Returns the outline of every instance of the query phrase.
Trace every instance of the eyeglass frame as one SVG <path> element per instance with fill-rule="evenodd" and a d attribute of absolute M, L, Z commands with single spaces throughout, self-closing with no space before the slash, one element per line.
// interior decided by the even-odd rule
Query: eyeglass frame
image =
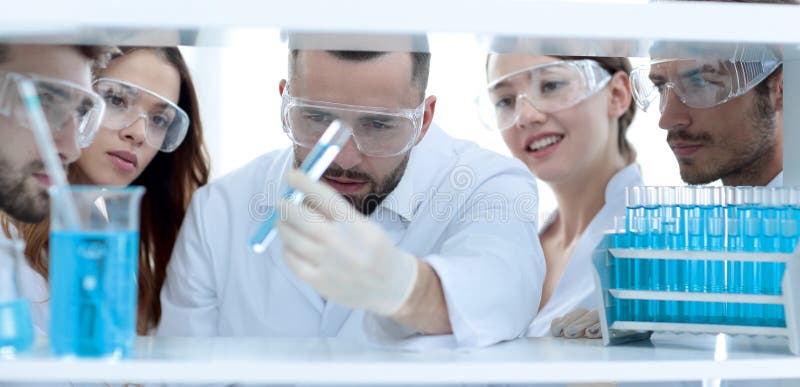
<path fill-rule="evenodd" d="M 292 134 L 292 130 L 287 119 L 288 110 L 293 106 L 300 104 L 304 105 L 343 110 L 348 110 L 356 112 L 373 113 L 385 114 L 404 117 L 414 123 L 414 134 L 409 140 L 406 146 L 399 151 L 392 154 L 384 155 L 380 155 L 372 154 L 363 150 L 359 142 L 356 130 L 354 129 L 351 135 L 355 144 L 357 149 L 363 154 L 372 157 L 393 157 L 406 153 L 411 150 L 418 140 L 422 130 L 426 103 L 425 99 L 415 108 L 411 109 L 407 108 L 393 109 L 382 107 L 376 107 L 344 104 L 332 102 L 315 100 L 292 96 L 287 85 L 282 93 L 281 118 L 283 130 L 294 144 L 299 146 L 309 148 L 315 144 L 306 145 L 302 144 L 296 140 Z"/>
<path fill-rule="evenodd" d="M 167 150 L 161 149 L 163 145 L 157 147 L 158 151 L 168 153 L 175 151 L 182 143 L 185 139 L 191 125 L 191 119 L 186 111 L 176 104 L 171 101 L 167 98 L 145 87 L 129 82 L 115 78 L 105 77 L 95 78 L 92 83 L 93 87 L 100 82 L 108 82 L 120 84 L 124 86 L 143 91 L 148 94 L 157 98 L 165 103 L 171 108 L 175 109 L 176 112 L 184 117 L 187 124 L 175 146 Z M 149 113 L 140 112 L 135 119 L 129 124 L 119 129 L 110 129 L 118 131 L 131 127 L 137 121 L 142 118 L 149 118 Z M 147 141 L 147 132 L 149 129 L 148 120 L 145 120 L 145 141 L 150 145 L 156 149 L 156 146 Z M 103 96 L 96 92 L 100 96 L 102 101 Z M 167 129 L 168 132 L 173 124 L 170 124 L 170 128 Z M 101 127 L 103 124 L 104 118 L 101 122 Z"/>
<path fill-rule="evenodd" d="M 62 79 L 45 76 L 33 73 L 26 73 L 11 71 L 6 72 L 0 72 L 1 85 L 5 82 L 11 81 L 18 82 L 17 78 L 34 82 L 41 81 L 62 85 L 72 89 L 78 90 L 86 94 L 95 97 L 94 106 L 86 111 L 85 116 L 89 116 L 92 111 L 96 109 L 97 123 L 89 134 L 83 134 L 78 129 L 76 138 L 79 147 L 84 149 L 90 146 L 100 128 L 105 112 L 106 106 L 101 96 L 92 89 L 84 87 L 76 83 Z M 51 132 L 57 133 L 63 128 L 49 128 Z M 0 96 L 4 96 L 5 92 L 5 88 L 0 89 Z M 0 115 L 8 116 L 8 112 L 5 112 L 0 109 Z M 41 108 L 46 112 L 44 106 Z M 48 128 L 51 123 L 48 121 Z"/>
<path fill-rule="evenodd" d="M 547 111 L 542 111 L 546 113 L 552 113 L 573 107 L 594 95 L 608 85 L 614 75 L 600 63 L 591 59 L 579 59 L 575 60 L 561 60 L 534 65 L 514 71 L 490 82 L 484 89 L 484 93 L 491 102 L 491 94 L 490 89 L 505 80 L 524 73 L 532 71 L 538 68 L 547 67 L 564 64 L 579 68 L 585 68 L 582 66 L 589 66 L 596 70 L 600 70 L 604 76 L 602 80 L 591 83 L 590 92 L 568 105 L 557 110 Z M 485 119 L 480 119 L 487 129 L 501 132 L 512 128 L 516 119 L 509 125 L 504 128 L 499 128 L 497 124 L 492 125 L 485 122 Z M 530 96 L 526 93 L 517 93 L 515 100 L 519 100 L 520 97 L 524 97 L 533 108 L 539 109 L 533 104 Z M 496 117 L 496 109 L 493 102 L 492 107 L 493 113 Z M 480 97 L 477 97 L 475 102 L 480 105 Z M 584 77 L 584 81 L 588 80 Z M 586 72 L 581 71 L 582 74 Z"/>

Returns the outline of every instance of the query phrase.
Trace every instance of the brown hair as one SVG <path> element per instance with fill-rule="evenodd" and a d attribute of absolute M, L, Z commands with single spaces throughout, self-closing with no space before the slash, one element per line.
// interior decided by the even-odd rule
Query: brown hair
<path fill-rule="evenodd" d="M 112 56 L 119 53 L 119 49 L 115 46 L 109 46 L 101 45 L 97 46 L 87 45 L 71 45 L 70 47 L 76 50 L 87 59 L 91 61 L 93 70 L 101 69 L 105 67 Z M 11 45 L 7 44 L 0 44 L 0 63 L 8 60 L 8 56 Z"/>
<path fill-rule="evenodd" d="M 627 109 L 618 119 L 618 148 L 623 157 L 629 161 L 635 160 L 635 151 L 631 143 L 627 140 L 626 136 L 627 130 L 634 118 L 636 111 L 636 106 L 632 99 Z M 627 58 L 621 57 L 602 57 L 580 56 L 559 56 L 555 55 L 551 57 L 567 60 L 579 60 L 588 59 L 596 62 L 613 76 L 615 74 L 619 72 L 623 72 L 629 76 L 633 67 Z M 486 71 L 488 75 L 489 60 L 493 54 L 488 54 L 486 60 Z"/>
<path fill-rule="evenodd" d="M 138 290 L 138 310 L 137 333 L 144 334 L 157 325 L 160 319 L 161 311 L 159 294 L 166 278 L 166 269 L 180 227 L 188 207 L 192 195 L 196 189 L 208 182 L 210 163 L 203 140 L 198 101 L 191 75 L 179 50 L 175 47 L 123 48 L 123 53 L 114 56 L 111 61 L 136 49 L 151 49 L 176 68 L 180 74 L 181 86 L 178 106 L 189 114 L 191 122 L 187 135 L 179 147 L 172 153 L 159 152 L 136 180 L 130 184 L 146 187 L 146 192 L 141 203 L 141 215 Z M 31 266 L 46 278 L 48 274 L 48 265 L 44 253 L 49 249 L 49 220 L 36 224 L 15 223 L 21 235 L 26 240 L 25 255 Z M 74 163 L 70 168 L 70 180 L 74 182 L 78 166 Z M 3 223 L 7 231 L 7 217 Z"/>
<path fill-rule="evenodd" d="M 428 83 L 431 53 L 427 52 L 409 52 L 412 62 L 412 76 L 411 80 L 420 91 L 421 98 L 424 98 Z M 352 51 L 328 50 L 327 53 L 341 60 L 355 62 L 363 62 L 375 59 L 390 53 L 387 51 Z M 289 57 L 289 73 L 292 74 L 295 70 L 300 49 L 291 49 Z"/>

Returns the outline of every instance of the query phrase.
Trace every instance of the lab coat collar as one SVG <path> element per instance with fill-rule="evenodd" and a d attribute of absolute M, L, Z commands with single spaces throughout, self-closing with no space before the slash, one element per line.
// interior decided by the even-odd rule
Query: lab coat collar
<path fill-rule="evenodd" d="M 625 197 L 625 191 L 626 187 L 631 186 L 640 185 L 642 180 L 641 177 L 641 169 L 638 163 L 632 163 L 620 170 L 611 178 L 606 186 L 605 195 L 605 203 L 611 203 L 619 200 Z"/>
<path fill-rule="evenodd" d="M 625 189 L 629 186 L 636 186 L 642 184 L 641 173 L 641 168 L 638 163 L 631 163 L 614 174 L 607 184 L 605 189 L 604 198 L 605 202 L 604 207 L 608 206 L 609 203 L 614 203 L 625 197 Z M 550 214 L 542 224 L 539 229 L 540 234 L 546 230 L 558 218 L 558 208 Z"/>
<path fill-rule="evenodd" d="M 412 222 L 420 206 L 428 193 L 426 189 L 431 187 L 436 173 L 441 171 L 430 170 L 429 165 L 437 163 L 430 162 L 433 158 L 447 157 L 448 147 L 442 147 L 442 144 L 449 143 L 445 132 L 435 124 L 431 124 L 424 138 L 412 149 L 406 169 L 402 178 L 396 187 L 386 198 L 379 207 L 399 215 L 404 222 Z"/>
<path fill-rule="evenodd" d="M 783 187 L 783 171 L 781 171 L 765 186 L 768 187 Z"/>

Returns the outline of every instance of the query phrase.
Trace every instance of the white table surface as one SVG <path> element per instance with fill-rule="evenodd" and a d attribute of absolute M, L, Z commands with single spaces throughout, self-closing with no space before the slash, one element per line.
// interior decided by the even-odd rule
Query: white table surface
<path fill-rule="evenodd" d="M 550 338 L 521 339 L 481 349 L 463 350 L 434 349 L 421 352 L 402 351 L 335 339 L 215 338 L 138 338 L 135 358 L 124 361 L 94 360 L 63 360 L 50 357 L 46 343 L 38 343 L 33 353 L 13 359 L 0 360 L 0 382 L 55 382 L 59 381 L 119 383 L 126 382 L 150 383 L 157 382 L 182 383 L 409 383 L 550 383 L 608 381 L 655 381 L 698 380 L 714 378 L 735 379 L 773 379 L 800 378 L 800 358 L 789 354 L 786 338 L 746 337 L 730 337 L 707 335 L 654 335 L 653 340 L 606 348 L 599 340 L 570 340 Z"/>

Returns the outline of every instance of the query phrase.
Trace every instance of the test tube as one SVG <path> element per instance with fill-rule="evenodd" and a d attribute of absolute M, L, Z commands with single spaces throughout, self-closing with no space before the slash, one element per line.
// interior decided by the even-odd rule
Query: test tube
<path fill-rule="evenodd" d="M 689 249 L 690 236 L 689 238 L 690 219 L 694 217 L 692 215 L 694 204 L 694 192 L 696 187 L 692 186 L 678 187 L 677 194 L 678 204 L 684 228 L 682 235 L 683 240 L 682 244 L 684 249 Z M 686 292 L 690 292 L 690 261 L 683 259 L 677 261 L 678 271 L 678 285 L 679 291 Z M 679 322 L 690 322 L 694 320 L 690 317 L 694 314 L 691 307 L 694 303 L 684 302 L 679 302 Z"/>
<path fill-rule="evenodd" d="M 680 209 L 677 204 L 676 191 L 678 187 L 660 187 L 660 192 L 662 215 L 663 229 L 665 236 L 665 248 L 671 250 L 679 250 L 683 248 L 683 243 L 682 231 L 684 228 L 682 224 L 683 219 L 680 215 Z M 664 260 L 663 272 L 664 286 L 664 290 L 669 291 L 678 291 L 678 260 L 674 259 Z M 664 301 L 663 321 L 671 321 L 679 315 L 678 301 Z"/>
<path fill-rule="evenodd" d="M 762 225 L 761 212 L 764 201 L 764 187 L 758 186 L 756 187 L 749 187 L 744 192 L 744 207 L 740 214 L 740 219 L 743 219 L 744 227 L 743 240 L 744 250 L 748 252 L 762 252 Z M 742 266 L 743 276 L 743 292 L 747 294 L 760 294 L 762 290 L 761 287 L 762 283 L 761 279 L 764 264 L 751 261 L 745 261 Z M 741 322 L 752 322 L 756 325 L 762 325 L 763 321 L 763 305 L 759 304 L 744 304 L 744 309 L 741 314 Z"/>
<path fill-rule="evenodd" d="M 687 233 L 689 240 L 688 246 L 689 250 L 700 251 L 705 250 L 705 215 L 710 208 L 710 192 L 709 187 L 695 186 L 690 188 L 692 191 L 692 205 L 687 217 Z M 689 269 L 689 278 L 688 283 L 690 292 L 706 292 L 706 261 L 702 259 L 693 259 L 688 261 Z M 702 302 L 695 302 L 691 304 L 688 317 L 691 322 L 704 322 L 707 314 L 705 310 L 706 303 Z"/>
<path fill-rule="evenodd" d="M 328 127 L 302 163 L 298 168 L 314 180 L 318 180 L 337 156 L 352 134 L 352 129 L 338 120 L 334 120 Z M 273 207 L 265 220 L 253 235 L 249 244 L 250 249 L 258 254 L 264 252 L 277 234 L 276 224 L 279 216 L 277 209 Z M 295 203 L 301 203 L 305 195 L 290 188 L 283 194 L 283 198 L 290 199 Z"/>
<path fill-rule="evenodd" d="M 646 244 L 648 249 L 663 250 L 665 238 L 662 226 L 663 224 L 662 215 L 661 200 L 659 187 L 651 186 L 647 186 L 645 190 L 644 202 L 647 231 L 647 240 Z M 665 262 L 663 259 L 651 258 L 646 260 L 646 266 L 649 273 L 648 283 L 646 289 L 654 291 L 664 291 L 666 279 L 663 277 L 665 269 Z M 648 302 L 648 317 L 649 321 L 658 321 L 662 318 L 664 313 L 662 304 L 659 301 L 653 300 Z"/>
<path fill-rule="evenodd" d="M 629 289 L 631 281 L 631 260 L 627 258 L 615 258 L 614 265 L 614 286 L 618 289 Z M 614 216 L 614 231 L 612 243 L 613 247 L 618 248 L 630 248 L 629 234 L 627 230 L 628 226 L 627 220 L 625 216 Z M 616 299 L 616 320 L 621 321 L 631 321 L 630 304 L 628 300 Z"/>

